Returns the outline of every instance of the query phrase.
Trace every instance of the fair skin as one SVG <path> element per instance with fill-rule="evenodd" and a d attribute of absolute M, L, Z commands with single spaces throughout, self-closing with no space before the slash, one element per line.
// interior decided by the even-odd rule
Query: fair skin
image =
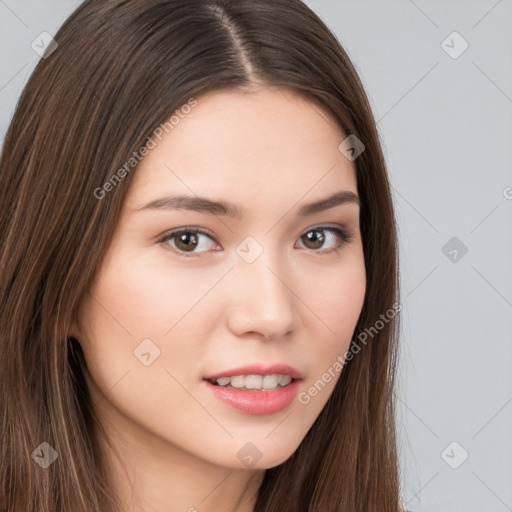
<path fill-rule="evenodd" d="M 114 457 L 110 459 L 113 479 L 127 510 L 139 512 L 251 512 L 266 469 L 281 464 L 293 454 L 324 407 L 339 377 L 339 373 L 306 406 L 295 399 L 279 412 L 257 415 L 233 409 L 210 392 L 203 377 L 254 363 L 268 364 L 285 363 L 300 371 L 299 391 L 305 392 L 347 350 L 364 301 L 366 278 L 357 202 L 350 201 L 306 216 L 297 215 L 301 207 L 343 191 L 358 192 L 354 163 L 347 160 L 337 148 L 345 136 L 325 112 L 292 92 L 261 89 L 250 92 L 215 92 L 197 98 L 198 104 L 143 160 L 136 169 L 111 246 L 80 313 L 73 335 L 81 344 L 87 364 L 86 377 L 95 410 L 113 440 L 127 473 Z M 232 202 L 244 215 L 240 218 L 194 211 L 142 207 L 155 200 L 173 194 Z M 152 340 L 142 351 L 154 355 L 157 346 L 161 354 L 147 366 L 133 354 L 144 339 Z M 238 454 L 248 442 L 256 447 L 261 458 L 249 466 Z M 164 236 L 183 227 L 207 230 L 212 234 L 182 235 L 160 242 Z M 317 227 L 325 225 L 347 230 L 353 238 L 347 243 L 333 230 Z M 249 264 L 236 247 L 255 255 L 260 246 L 261 254 Z M 260 245 L 241 244 L 249 236 Z"/>

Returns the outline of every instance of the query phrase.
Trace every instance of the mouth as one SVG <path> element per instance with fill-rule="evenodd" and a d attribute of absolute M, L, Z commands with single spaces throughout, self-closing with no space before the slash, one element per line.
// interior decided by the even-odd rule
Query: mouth
<path fill-rule="evenodd" d="M 228 406 L 242 412 L 253 415 L 267 415 L 279 412 L 291 405 L 298 392 L 302 375 L 294 368 L 288 365 L 280 364 L 268 366 L 256 364 L 226 371 L 216 374 L 207 376 L 203 378 L 207 388 L 215 397 Z"/>
<path fill-rule="evenodd" d="M 251 374 L 247 375 L 226 376 L 213 379 L 204 379 L 212 384 L 223 388 L 234 389 L 242 391 L 271 391 L 280 389 L 289 385 L 294 381 L 299 379 L 295 379 L 289 375 L 283 374 L 272 374 L 262 375 Z"/>

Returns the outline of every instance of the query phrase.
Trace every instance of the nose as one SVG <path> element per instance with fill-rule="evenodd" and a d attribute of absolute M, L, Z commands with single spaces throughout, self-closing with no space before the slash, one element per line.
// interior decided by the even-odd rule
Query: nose
<path fill-rule="evenodd" d="M 300 324 L 298 308 L 300 300 L 294 292 L 293 279 L 290 271 L 286 272 L 283 265 L 278 261 L 278 257 L 272 257 L 265 251 L 254 262 L 248 263 L 241 258 L 237 260 L 229 278 L 231 306 L 229 310 L 228 324 L 231 331 L 238 336 L 246 336 L 250 334 L 258 334 L 266 338 L 277 340 L 297 329 Z"/>

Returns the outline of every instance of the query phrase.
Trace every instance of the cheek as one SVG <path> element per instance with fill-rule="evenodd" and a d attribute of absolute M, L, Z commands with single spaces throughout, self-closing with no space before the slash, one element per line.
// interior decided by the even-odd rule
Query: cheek
<path fill-rule="evenodd" d="M 317 323 L 316 331 L 320 330 L 325 333 L 323 337 L 324 343 L 319 347 L 319 351 L 331 354 L 348 346 L 363 306 L 366 290 L 366 273 L 362 248 L 356 246 L 347 256 L 345 261 L 338 266 L 328 266 L 316 268 L 314 281 L 308 280 L 301 292 L 303 297 L 307 297 L 306 305 L 313 311 L 314 315 L 311 321 Z"/>
<path fill-rule="evenodd" d="M 118 327 L 122 326 L 125 335 L 129 332 L 132 340 L 150 337 L 161 338 L 169 334 L 174 327 L 198 303 L 218 277 L 216 272 L 205 273 L 200 271 L 185 271 L 179 267 L 175 268 L 158 260 L 126 259 L 121 256 L 117 258 L 115 265 L 106 268 L 91 294 L 104 309 L 104 313 L 99 312 L 98 318 L 105 319 L 105 325 L 111 324 L 115 332 L 120 332 Z"/>
<path fill-rule="evenodd" d="M 219 318 L 218 312 L 213 310 L 211 297 L 202 298 L 218 279 L 218 272 L 188 271 L 155 260 L 132 257 L 125 257 L 121 252 L 106 263 L 90 291 L 89 300 L 81 312 L 81 343 L 89 370 L 103 389 L 108 389 L 128 371 L 132 372 L 130 379 L 134 378 L 134 370 L 138 373 L 140 369 L 149 370 L 168 368 L 181 379 L 188 375 L 190 368 L 195 368 L 203 350 L 201 343 L 203 336 L 199 333 L 201 324 L 206 329 Z M 153 378 L 153 370 L 140 376 L 142 380 Z M 164 374 L 163 380 L 168 381 L 170 376 Z M 151 362 L 149 367 L 144 366 L 144 362 Z"/>
<path fill-rule="evenodd" d="M 345 265 L 341 265 L 335 269 L 331 267 L 316 272 L 315 285 L 303 290 L 303 296 L 307 297 L 306 305 L 313 311 L 315 315 L 307 315 L 311 323 L 307 328 L 312 334 L 308 339 L 308 345 L 304 348 L 310 356 L 310 371 L 305 386 L 307 395 L 303 404 L 311 403 L 316 415 L 318 414 L 333 390 L 342 373 L 344 357 L 350 345 L 364 302 L 366 291 L 366 273 L 362 249 L 358 248 L 349 254 Z"/>
<path fill-rule="evenodd" d="M 151 430 L 155 429 L 164 435 L 176 436 L 181 432 L 191 433 L 197 425 L 203 425 L 200 421 L 189 423 L 185 415 L 178 422 L 173 411 L 191 411 L 201 419 L 202 410 L 196 404 L 185 389 L 190 387 L 191 376 L 200 359 L 200 343 L 195 343 L 197 322 L 181 321 L 189 311 L 193 317 L 192 309 L 212 284 L 192 274 L 162 266 L 157 263 L 138 261 L 134 258 L 125 260 L 118 254 L 113 262 L 104 266 L 102 271 L 91 290 L 89 299 L 80 312 L 80 340 L 83 349 L 88 371 L 91 378 L 88 382 L 94 393 L 100 392 L 107 396 L 109 400 L 102 400 L 99 394 L 95 398 L 104 407 L 108 402 L 116 405 L 115 409 L 134 422 Z M 149 364 L 145 365 L 144 354 L 150 354 L 146 360 Z M 219 277 L 211 276 L 210 281 Z"/>

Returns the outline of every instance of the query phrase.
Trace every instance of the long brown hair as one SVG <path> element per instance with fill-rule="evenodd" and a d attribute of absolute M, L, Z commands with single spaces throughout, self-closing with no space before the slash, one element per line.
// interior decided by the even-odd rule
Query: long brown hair
<path fill-rule="evenodd" d="M 247 88 L 252 82 L 294 90 L 332 115 L 345 134 L 353 134 L 365 144 L 365 151 L 355 160 L 359 196 L 362 203 L 360 222 L 367 276 L 366 296 L 352 342 L 399 302 L 397 234 L 389 182 L 375 121 L 357 72 L 337 39 L 317 16 L 299 0 L 85 0 L 54 36 L 58 46 L 40 60 L 22 93 L 6 136 L 0 163 L 0 397 L 0 506 L 9 512 L 119 510 L 95 435 L 96 420 L 82 372 L 84 361 L 78 342 L 68 338 L 71 324 L 109 246 L 134 169 L 109 194 L 95 194 L 178 108 L 207 91 Z M 399 329 L 398 314 L 373 333 L 371 339 L 346 365 L 331 397 L 295 453 L 282 464 L 266 471 L 254 512 L 397 512 L 400 506 L 394 411 L 394 380 Z M 44 471 L 33 460 L 33 452 L 45 441 L 58 453 L 58 460 Z"/>

